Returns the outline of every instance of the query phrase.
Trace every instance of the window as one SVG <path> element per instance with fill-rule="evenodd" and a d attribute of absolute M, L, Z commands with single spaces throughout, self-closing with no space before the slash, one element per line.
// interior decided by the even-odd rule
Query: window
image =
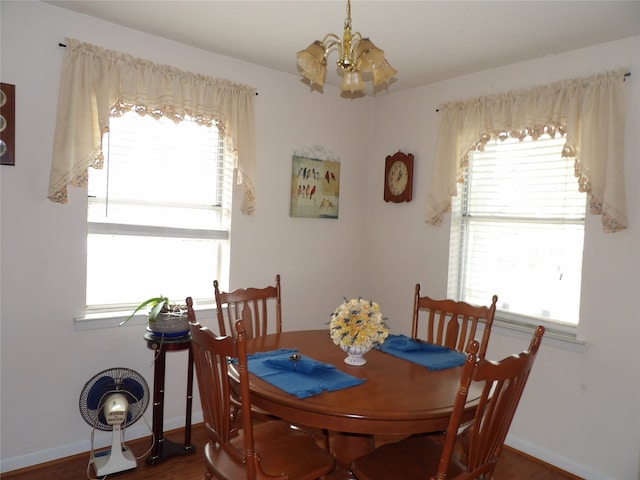
<path fill-rule="evenodd" d="M 102 170 L 89 168 L 89 190 L 86 300 L 88 312 L 127 310 L 144 299 L 163 294 L 178 302 L 190 295 L 201 304 L 213 299 L 213 279 L 226 279 L 228 270 L 229 231 L 232 166 L 224 154 L 224 146 L 216 127 L 200 125 L 188 117 L 178 124 L 164 117 L 157 119 L 130 111 L 110 119 L 110 132 L 103 137 L 104 165 Z"/>
<path fill-rule="evenodd" d="M 523 142 L 510 138 L 489 142 L 482 151 L 473 152 L 470 156 L 464 184 L 453 198 L 448 295 L 475 304 L 488 305 L 493 294 L 499 295 L 498 310 L 506 317 L 527 322 L 528 318 L 572 326 L 578 325 L 586 195 L 578 191 L 573 160 L 561 156 L 565 140 L 559 135 L 553 138 L 546 134 L 534 141 L 528 136 Z"/>

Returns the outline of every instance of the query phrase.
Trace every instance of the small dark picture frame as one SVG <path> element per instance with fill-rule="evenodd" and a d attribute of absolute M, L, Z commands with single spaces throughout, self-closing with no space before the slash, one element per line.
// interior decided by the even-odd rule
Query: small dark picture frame
<path fill-rule="evenodd" d="M 15 85 L 3 83 L 0 83 L 0 164 L 5 165 L 15 165 Z"/>

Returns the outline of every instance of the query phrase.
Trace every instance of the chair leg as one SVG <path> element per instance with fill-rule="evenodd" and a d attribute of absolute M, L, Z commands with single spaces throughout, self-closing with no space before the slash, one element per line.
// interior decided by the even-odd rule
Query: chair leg
<path fill-rule="evenodd" d="M 330 441 L 330 434 L 328 429 L 323 429 L 322 432 L 324 436 L 324 446 L 326 451 L 330 453 L 331 452 Z"/>

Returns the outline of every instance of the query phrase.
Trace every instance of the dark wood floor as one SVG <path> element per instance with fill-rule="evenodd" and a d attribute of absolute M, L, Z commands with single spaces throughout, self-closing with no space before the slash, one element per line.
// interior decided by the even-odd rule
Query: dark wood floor
<path fill-rule="evenodd" d="M 191 455 L 170 458 L 155 465 L 147 465 L 143 460 L 139 460 L 137 469 L 108 477 L 120 480 L 175 480 L 203 480 L 205 469 L 202 454 L 202 448 L 206 441 L 202 423 L 194 426 L 192 433 L 192 444 L 196 446 L 196 452 Z M 494 480 L 583 480 L 577 477 L 508 448 L 503 451 L 494 476 Z M 87 476 L 88 453 L 74 456 L 0 475 L 3 480 L 83 480 L 96 477 L 92 468 Z M 128 445 L 136 456 L 142 456 L 150 446 L 148 438 L 129 442 Z M 165 434 L 165 438 L 180 443 L 184 437 L 181 429 Z"/>

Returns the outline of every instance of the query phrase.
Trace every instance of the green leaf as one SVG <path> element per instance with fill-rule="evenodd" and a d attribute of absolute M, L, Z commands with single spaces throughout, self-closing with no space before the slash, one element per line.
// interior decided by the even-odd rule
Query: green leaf
<path fill-rule="evenodd" d="M 148 299 L 138 305 L 131 315 L 119 324 L 121 326 L 132 318 L 142 309 L 148 306 L 151 306 L 151 310 L 149 314 L 149 321 L 153 323 L 155 320 L 158 314 L 165 304 L 169 304 L 169 299 L 161 295 L 161 296 Z"/>

